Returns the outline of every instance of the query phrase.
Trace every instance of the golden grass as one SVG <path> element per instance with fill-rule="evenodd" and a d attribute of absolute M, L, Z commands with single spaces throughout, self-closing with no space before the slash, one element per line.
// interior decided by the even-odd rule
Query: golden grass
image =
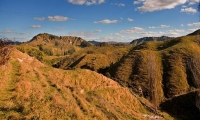
<path fill-rule="evenodd" d="M 102 75 L 92 71 L 88 70 L 83 70 L 79 69 L 66 71 L 67 70 L 56 69 L 46 66 L 35 59 L 31 58 L 27 55 L 23 54 L 16 50 L 14 50 L 11 55 L 12 57 L 6 66 L 4 70 L 2 66 L 0 67 L 1 71 L 0 78 L 1 86 L 0 93 L 7 96 L 7 98 L 4 96 L 0 96 L 0 119 L 75 119 L 86 119 L 90 120 L 97 119 L 103 119 L 107 120 L 114 119 L 144 119 L 143 114 L 154 115 L 150 112 L 140 103 L 137 98 L 132 95 L 129 89 L 122 87 L 116 82 Z M 11 82 L 16 79 L 18 81 Z"/>
<path fill-rule="evenodd" d="M 134 92 L 139 94 L 138 87 L 141 87 L 143 94 L 143 96 L 156 106 L 158 107 L 163 100 L 183 94 L 184 94 L 191 90 L 194 86 L 192 73 L 189 74 L 188 71 L 192 71 L 194 75 L 200 77 L 198 72 L 199 68 L 199 61 L 196 57 L 200 55 L 199 41 L 196 41 L 196 36 L 184 36 L 186 37 L 181 37 L 166 41 L 162 41 L 148 42 L 145 43 L 132 48 L 132 50 L 118 62 L 108 69 L 110 76 L 124 86 L 131 88 Z M 194 68 L 188 68 L 188 59 L 192 61 L 191 65 L 196 67 Z"/>

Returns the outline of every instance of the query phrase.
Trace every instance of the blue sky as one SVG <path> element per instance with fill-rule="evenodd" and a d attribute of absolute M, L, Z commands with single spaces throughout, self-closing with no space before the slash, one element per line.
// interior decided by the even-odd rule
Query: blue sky
<path fill-rule="evenodd" d="M 18 41 L 28 41 L 34 36 L 40 33 L 48 33 L 60 36 L 78 36 L 87 40 L 106 41 L 110 41 L 129 42 L 136 38 L 156 36 L 160 36 L 164 35 L 174 37 L 185 35 L 200 28 L 199 15 L 197 8 L 199 0 L 126 0 L 0 0 L 0 38 L 6 38 Z"/>

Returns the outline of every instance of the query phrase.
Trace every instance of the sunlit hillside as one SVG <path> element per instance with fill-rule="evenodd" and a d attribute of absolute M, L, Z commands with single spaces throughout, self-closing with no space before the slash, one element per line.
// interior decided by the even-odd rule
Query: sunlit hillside
<path fill-rule="evenodd" d="M 4 64 L 0 66 L 0 112 L 0 119 L 92 119 L 90 120 L 97 119 L 131 119 L 129 120 L 138 119 L 143 119 L 158 118 L 162 119 L 171 117 L 165 113 L 152 111 L 150 104 L 146 100 L 146 105 L 144 106 L 145 101 L 140 100 L 130 92 L 128 88 L 122 87 L 116 82 L 98 73 L 87 70 L 75 69 L 77 70 L 65 70 L 52 68 L 47 66 L 36 59 L 25 54 L 13 48 L 12 51 L 9 55 L 10 57 L 8 61 Z"/>
<path fill-rule="evenodd" d="M 188 36 L 179 37 L 171 40 L 163 41 L 157 41 L 144 43 L 135 47 L 133 47 L 131 51 L 118 62 L 111 67 L 107 72 L 109 76 L 118 82 L 123 86 L 127 86 L 136 93 L 141 96 L 147 99 L 153 104 L 157 107 L 159 107 L 165 111 L 167 105 L 169 105 L 168 108 L 167 110 L 176 116 L 180 116 L 182 120 L 183 119 L 195 118 L 200 118 L 198 109 L 200 108 L 199 103 L 200 98 L 198 92 L 200 88 L 200 72 L 200 62 L 199 58 L 200 54 L 200 40 L 196 34 L 192 34 Z M 189 103 L 185 105 L 185 99 Z M 176 104 L 178 107 L 172 109 Z M 171 99 L 177 102 L 170 102 Z M 190 107 L 186 106 L 190 103 Z M 161 105 L 164 104 L 164 107 Z M 196 93 L 192 93 L 196 91 Z M 164 103 L 171 103 L 169 104 Z"/>

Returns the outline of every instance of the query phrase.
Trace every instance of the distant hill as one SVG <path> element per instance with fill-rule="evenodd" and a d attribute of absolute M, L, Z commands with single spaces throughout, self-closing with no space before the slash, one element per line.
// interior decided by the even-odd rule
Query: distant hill
<path fill-rule="evenodd" d="M 91 41 L 87 41 L 90 43 L 96 46 L 100 46 L 111 45 L 116 46 L 125 45 L 129 45 L 129 42 L 118 42 L 114 41 L 104 42 L 93 41 L 95 40 Z"/>
<path fill-rule="evenodd" d="M 34 57 L 43 62 L 47 63 L 51 65 L 56 63 L 57 62 L 62 59 L 63 56 L 70 55 L 75 52 L 83 48 L 88 47 L 93 45 L 91 44 L 85 40 L 79 37 L 67 36 L 56 36 L 51 34 L 43 33 L 44 34 L 39 34 L 35 36 L 29 41 L 16 46 L 15 47 L 22 52 L 26 53 L 33 57 Z"/>
<path fill-rule="evenodd" d="M 165 113 L 158 110 L 157 112 L 153 112 L 151 108 L 151 104 L 144 100 L 144 101 L 138 97 L 133 95 L 127 88 L 121 86 L 116 82 L 102 75 L 92 71 L 88 70 L 68 70 L 56 69 L 45 65 L 36 59 L 25 54 L 15 49 L 14 48 L 10 54 L 10 60 L 8 58 L 6 63 L 0 66 L 0 119 L 3 120 L 7 119 L 9 120 L 32 119 L 43 119 L 47 120 L 59 119 L 63 120 L 68 119 L 80 120 L 81 119 L 98 119 L 102 120 L 121 119 L 131 120 L 135 119 L 137 120 L 156 119 L 160 118 L 165 119 L 170 119 L 174 118 Z M 0 50 L 5 48 L 1 47 Z"/>
<path fill-rule="evenodd" d="M 145 37 L 133 40 L 130 44 L 134 44 L 137 45 L 141 44 L 145 42 L 154 41 L 161 41 L 168 40 L 172 39 L 172 37 L 162 36 L 160 37 Z"/>
<path fill-rule="evenodd" d="M 94 45 L 97 45 L 103 42 L 93 41 L 95 40 L 91 41 L 87 41 L 90 43 Z"/>
<path fill-rule="evenodd" d="M 24 44 L 33 45 L 31 46 L 36 46 L 41 44 L 42 45 L 53 46 L 58 47 L 69 46 L 73 45 L 71 46 L 86 47 L 91 46 L 91 44 L 85 40 L 79 37 L 69 36 L 58 36 L 46 33 L 42 33 L 44 34 L 39 34 L 35 36 L 29 41 L 26 43 Z"/>
<path fill-rule="evenodd" d="M 2 41 L 9 44 L 14 45 L 18 45 L 22 43 L 18 41 L 13 41 L 7 38 L 0 38 L 0 41 Z"/>
<path fill-rule="evenodd" d="M 126 86 L 139 95 L 147 99 L 153 104 L 161 109 L 169 111 L 171 114 L 176 116 L 181 119 L 200 119 L 200 114 L 198 109 L 200 109 L 200 103 L 199 105 L 200 98 L 199 94 L 200 86 L 200 58 L 199 60 L 200 52 L 200 40 L 197 39 L 197 36 L 185 36 L 163 41 L 157 41 L 145 42 L 132 48 L 132 50 L 118 62 L 109 68 L 106 75 L 120 83 L 122 86 Z M 193 32 L 197 34 L 197 31 Z"/>

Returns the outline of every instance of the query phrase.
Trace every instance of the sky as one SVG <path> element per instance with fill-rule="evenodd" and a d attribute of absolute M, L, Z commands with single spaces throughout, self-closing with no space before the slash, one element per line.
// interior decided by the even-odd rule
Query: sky
<path fill-rule="evenodd" d="M 0 0 L 0 38 L 6 38 L 11 40 L 23 42 L 31 40 L 31 38 L 40 33 L 47 33 L 60 36 L 78 36 L 88 41 L 92 40 L 105 42 L 109 41 L 126 42 L 130 42 L 135 39 L 143 37 L 155 37 L 164 36 L 177 37 L 185 35 L 194 31 L 200 28 L 200 16 L 198 9 L 199 0 Z"/>

